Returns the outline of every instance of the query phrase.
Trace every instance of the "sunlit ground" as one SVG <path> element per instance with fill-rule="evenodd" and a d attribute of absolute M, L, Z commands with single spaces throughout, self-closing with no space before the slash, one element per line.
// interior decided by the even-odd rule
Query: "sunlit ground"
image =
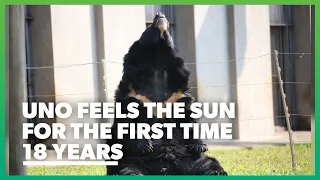
<path fill-rule="evenodd" d="M 221 164 L 230 175 L 313 175 L 312 172 L 313 161 L 312 156 L 313 151 L 310 144 L 303 145 L 295 145 L 297 168 L 292 170 L 290 149 L 289 146 L 273 146 L 257 148 L 232 149 L 226 150 L 210 150 L 207 154 L 218 159 L 221 163 Z M 28 174 L 31 175 L 106 175 L 106 170 L 105 166 L 34 166 L 28 168 Z"/>

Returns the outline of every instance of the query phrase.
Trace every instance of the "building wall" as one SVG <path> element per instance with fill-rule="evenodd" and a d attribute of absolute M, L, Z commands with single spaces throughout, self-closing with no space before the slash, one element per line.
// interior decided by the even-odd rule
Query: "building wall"
<path fill-rule="evenodd" d="M 201 102 L 225 102 L 227 103 L 233 101 L 230 96 L 231 88 L 230 84 L 229 69 L 230 64 L 228 63 L 229 59 L 228 38 L 227 7 L 222 5 L 217 6 L 197 5 L 194 8 L 194 15 L 195 21 L 194 25 L 195 33 L 195 45 L 196 59 L 197 79 L 198 101 Z M 218 122 L 229 122 L 233 123 L 233 135 L 234 135 L 236 123 L 234 119 L 221 119 L 218 117 L 213 119 L 209 119 L 204 117 L 200 121 L 209 123 Z"/>
<path fill-rule="evenodd" d="M 28 6 L 28 16 L 33 18 L 33 20 L 28 20 L 29 24 L 29 29 L 30 49 L 30 60 L 32 63 L 29 65 L 35 67 L 50 66 L 54 66 L 53 57 L 52 37 L 51 16 L 51 10 L 50 6 L 43 5 L 39 6 Z M 55 91 L 54 76 L 55 68 L 47 68 L 45 69 L 39 69 L 31 70 L 33 77 L 33 83 L 34 91 L 35 95 L 55 95 Z M 55 102 L 55 96 L 37 96 L 33 99 L 38 102 Z M 47 118 L 37 120 L 40 122 L 44 122 L 49 124 L 57 122 L 55 118 L 51 119 Z M 57 141 L 50 138 L 44 142 L 49 146 Z"/>
<path fill-rule="evenodd" d="M 302 53 L 311 53 L 310 30 L 310 10 L 308 5 L 300 5 L 298 6 L 292 6 L 292 12 L 294 28 L 294 47 L 295 52 Z M 311 84 L 300 84 L 295 86 L 297 90 L 296 94 L 297 102 L 297 114 L 301 114 L 310 115 L 312 111 L 311 106 L 312 101 L 311 90 Z M 294 59 L 296 62 L 296 82 L 311 82 L 312 78 L 311 69 L 312 68 L 311 63 L 311 55 L 307 54 L 303 55 L 299 54 L 300 55 L 293 55 Z M 311 124 L 310 117 L 306 116 L 297 116 L 296 120 L 297 126 L 297 130 L 311 130 Z"/>
<path fill-rule="evenodd" d="M 122 59 L 134 41 L 138 39 L 145 28 L 145 21 L 144 6 L 51 6 L 53 49 L 54 65 L 93 63 L 93 64 L 68 68 L 55 69 L 55 86 L 56 94 L 80 94 L 78 95 L 56 97 L 56 102 L 66 101 L 75 105 L 77 102 L 86 101 L 92 102 L 103 101 L 113 102 L 114 92 L 122 76 Z M 58 119 L 58 122 L 62 122 L 68 125 L 71 122 L 85 122 L 90 123 L 107 121 L 102 119 L 91 119 L 87 116 L 83 119 L 78 119 L 74 116 L 78 113 L 74 111 L 74 115 L 66 120 Z M 71 137 L 73 132 L 71 128 L 67 128 L 67 140 L 59 140 L 58 143 L 77 143 L 81 144 L 88 143 L 95 144 L 100 141 L 88 140 L 76 140 Z M 103 74 L 105 77 L 105 85 L 104 87 L 102 79 Z M 127 16 L 128 13 L 135 14 L 134 16 Z M 106 93 L 101 93 L 105 89 Z M 101 63 L 104 58 L 104 64 Z"/>
<path fill-rule="evenodd" d="M 194 8 L 195 49 L 196 55 L 197 79 L 198 98 L 200 102 L 227 102 L 229 99 L 229 79 L 228 68 L 229 64 L 221 61 L 229 61 L 228 49 L 227 26 L 226 6 L 214 6 L 196 5 Z"/>
<path fill-rule="evenodd" d="M 198 102 L 236 102 L 237 117 L 228 121 L 234 123 L 234 139 L 247 140 L 272 136 L 274 131 L 272 92 L 271 55 L 265 55 L 271 52 L 270 43 L 269 11 L 268 6 L 217 6 L 198 5 L 194 6 L 176 6 L 176 41 L 181 56 L 185 59 L 192 74 L 190 85 Z M 33 22 L 33 57 L 38 65 L 58 65 L 101 62 L 105 58 L 105 72 L 106 86 L 102 85 L 101 80 L 103 68 L 102 64 L 81 66 L 68 68 L 56 68 L 53 72 L 49 71 L 47 76 L 38 74 L 37 85 L 48 83 L 48 87 L 38 88 L 37 94 L 81 94 L 69 96 L 57 96 L 55 102 L 65 101 L 73 103 L 81 101 L 113 101 L 114 91 L 122 75 L 122 58 L 134 41 L 138 39 L 145 28 L 145 6 L 51 6 L 47 11 L 45 7 L 33 7 L 31 11 L 36 18 Z M 65 123 L 80 121 L 74 117 L 68 120 L 56 120 Z M 101 119 L 86 119 L 79 122 L 101 122 Z M 296 28 L 296 33 L 304 34 L 302 26 Z M 40 28 L 40 23 L 51 22 Z M 103 89 L 106 89 L 106 96 L 102 93 Z M 295 41 L 302 42 L 298 37 Z M 304 46 L 298 47 L 303 51 Z M 236 58 L 236 61 L 228 61 Z"/>
<path fill-rule="evenodd" d="M 272 84 L 271 55 L 265 55 L 270 53 L 270 37 L 269 14 L 269 7 L 266 5 L 248 5 L 242 6 L 238 5 L 234 7 L 234 23 L 235 51 L 236 65 L 237 97 L 239 138 L 243 140 L 259 139 L 272 136 L 274 132 L 273 110 L 272 97 Z"/>
<path fill-rule="evenodd" d="M 185 57 L 187 62 L 192 62 L 194 56 L 196 68 L 191 71 L 196 74 L 197 92 L 198 102 L 236 102 L 236 118 L 227 120 L 233 123 L 233 139 L 247 140 L 272 136 L 274 132 L 272 94 L 271 63 L 271 55 L 264 56 L 253 60 L 249 58 L 260 56 L 271 52 L 270 46 L 269 10 L 267 6 L 215 6 L 197 5 L 192 8 L 189 6 L 176 7 L 177 27 L 177 44 L 183 57 Z M 207 119 L 203 118 L 201 122 L 219 122 L 219 119 Z M 229 61 L 233 59 L 238 59 L 235 61 Z M 248 86 L 246 84 L 255 84 Z M 188 43 L 185 42 L 187 38 Z"/>
<path fill-rule="evenodd" d="M 184 5 L 180 6 L 175 6 L 176 31 L 175 36 L 176 34 L 176 45 L 179 50 L 179 55 L 186 61 L 188 69 L 191 71 L 191 75 L 189 84 L 191 88 L 190 89 L 191 93 L 194 97 L 197 102 L 198 98 L 198 94 L 197 83 L 196 54 L 195 52 L 196 50 L 195 38 L 194 19 L 195 21 L 194 14 L 194 9 L 193 5 Z"/>
<path fill-rule="evenodd" d="M 53 56 L 53 61 L 55 66 L 74 64 L 79 64 L 92 63 L 81 66 L 75 66 L 67 68 L 56 68 L 54 72 L 55 87 L 56 97 L 56 103 L 63 102 L 67 102 L 72 105 L 73 112 L 70 118 L 66 119 L 61 119 L 57 118 L 57 122 L 66 124 L 67 126 L 66 135 L 67 139 L 59 139 L 57 143 L 79 143 L 81 148 L 85 144 L 95 144 L 100 142 L 97 140 L 83 140 L 83 134 L 80 130 L 80 139 L 74 139 L 72 130 L 70 127 L 70 123 L 75 122 L 83 122 L 90 123 L 99 122 L 99 119 L 90 118 L 87 114 L 83 119 L 77 118 L 77 102 L 96 102 L 100 99 L 98 90 L 103 86 L 97 83 L 98 82 L 97 75 L 97 64 L 96 45 L 96 41 L 94 21 L 95 21 L 93 7 L 88 5 L 73 5 L 63 6 L 55 5 L 51 7 L 52 34 Z M 68 94 L 65 96 L 59 96 L 59 94 Z"/>
<path fill-rule="evenodd" d="M 107 97 L 107 101 L 110 102 L 114 101 L 114 93 L 122 76 L 122 63 L 124 55 L 127 53 L 130 47 L 135 41 L 139 39 L 143 32 L 146 28 L 145 11 L 145 7 L 142 5 L 139 6 L 135 5 L 106 5 L 102 7 L 103 13 L 104 44 L 105 63 L 106 67 L 105 69 Z"/>
<path fill-rule="evenodd" d="M 73 6 L 29 6 L 29 16 L 35 18 L 30 22 L 31 56 L 33 64 L 30 66 L 60 66 L 74 64 L 87 64 L 82 66 L 76 66 L 64 68 L 50 68 L 34 70 L 35 84 L 35 95 L 54 95 L 56 96 L 38 96 L 36 100 L 40 102 L 67 102 L 72 104 L 75 110 L 76 103 L 83 101 L 96 102 L 113 101 L 114 91 L 122 75 L 122 58 L 134 41 L 138 39 L 145 28 L 145 6 Z M 60 122 L 67 125 L 66 140 L 58 140 L 58 143 L 78 143 L 82 146 L 85 142 L 94 144 L 100 142 L 80 139 L 76 140 L 71 137 L 73 132 L 69 126 L 70 122 L 103 122 L 108 120 L 84 118 L 80 119 L 76 118 L 77 112 L 74 111 L 72 116 L 67 119 L 43 119 L 39 122 Z M 49 146 L 57 141 L 51 140 L 44 142 Z M 106 86 L 104 86 L 103 75 L 105 75 Z M 134 16 L 127 16 L 128 13 L 134 14 Z M 100 63 L 105 59 L 105 64 Z"/>
<path fill-rule="evenodd" d="M 8 39 L 9 43 L 9 49 L 5 52 L 10 54 L 6 57 L 9 58 L 8 64 L 9 72 L 9 79 L 7 79 L 9 83 L 9 99 L 10 101 L 8 109 L 9 109 L 9 129 L 7 129 L 9 137 L 9 175 L 21 175 L 26 174 L 26 168 L 23 164 L 23 160 L 25 159 L 25 153 L 22 147 L 23 144 L 27 143 L 25 139 L 22 138 L 23 136 L 22 130 L 23 124 L 27 122 L 22 113 L 21 113 L 23 108 L 22 103 L 27 101 L 27 90 L 25 82 L 26 76 L 25 65 L 24 63 L 26 60 L 25 43 L 24 10 L 23 5 L 10 5 L 8 14 L 5 15 L 9 15 L 8 24 L 9 35 Z"/>

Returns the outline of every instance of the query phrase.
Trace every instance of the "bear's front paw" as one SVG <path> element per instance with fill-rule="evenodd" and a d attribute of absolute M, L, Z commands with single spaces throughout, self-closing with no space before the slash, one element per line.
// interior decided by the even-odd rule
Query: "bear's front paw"
<path fill-rule="evenodd" d="M 218 175 L 223 176 L 228 176 L 228 173 L 226 171 L 222 170 L 223 171 L 220 171 Z"/>
<path fill-rule="evenodd" d="M 142 140 L 138 140 L 138 142 L 136 144 L 136 151 L 142 153 L 146 153 L 153 152 L 153 144 L 151 140 L 147 139 L 140 139 Z"/>
<path fill-rule="evenodd" d="M 214 171 L 213 170 L 212 175 L 224 176 L 228 176 L 228 173 L 225 171 L 223 170 L 219 170 L 221 171 Z"/>
<path fill-rule="evenodd" d="M 187 148 L 190 152 L 195 153 L 200 153 L 205 152 L 209 149 L 208 148 L 206 144 L 190 144 L 186 146 L 188 147 Z"/>

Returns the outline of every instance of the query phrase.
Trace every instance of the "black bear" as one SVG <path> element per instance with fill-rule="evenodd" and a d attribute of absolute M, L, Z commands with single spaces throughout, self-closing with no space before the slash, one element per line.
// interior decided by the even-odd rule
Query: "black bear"
<path fill-rule="evenodd" d="M 197 122 L 197 120 L 190 117 L 191 112 L 190 106 L 193 101 L 193 97 L 188 92 L 188 83 L 190 75 L 190 71 L 186 67 L 183 59 L 179 57 L 171 36 L 168 30 L 169 24 L 163 13 L 157 13 L 152 24 L 143 33 L 140 39 L 133 44 L 124 58 L 123 67 L 123 77 L 119 84 L 115 94 L 115 102 L 121 102 L 122 106 L 121 111 L 127 113 L 126 108 L 129 103 L 134 102 L 139 103 L 139 117 L 135 119 L 119 118 L 115 118 L 111 131 L 113 139 L 106 141 L 110 145 L 117 143 L 123 144 L 123 157 L 119 162 L 119 166 L 111 166 L 107 167 L 107 174 L 110 175 L 227 175 L 227 174 L 216 159 L 207 156 L 202 153 L 208 150 L 206 144 L 201 140 L 191 138 L 186 140 L 182 138 L 184 134 L 178 124 L 182 122 Z M 165 136 L 161 139 L 129 139 L 128 135 L 121 139 L 117 139 L 117 123 L 147 123 L 151 125 L 155 123 L 176 123 L 178 127 L 173 130 L 173 138 L 169 139 Z M 146 108 L 141 104 L 147 102 L 185 102 L 185 118 L 146 118 Z M 194 134 L 190 128 L 190 135 Z"/>

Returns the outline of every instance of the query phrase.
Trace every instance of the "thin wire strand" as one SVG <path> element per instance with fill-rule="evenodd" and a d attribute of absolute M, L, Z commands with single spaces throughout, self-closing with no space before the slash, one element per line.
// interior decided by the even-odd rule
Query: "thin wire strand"
<path fill-rule="evenodd" d="M 234 59 L 226 61 L 211 61 L 196 63 L 184 63 L 187 64 L 205 64 L 210 63 L 214 64 L 219 63 L 226 63 L 235 61 L 240 60 L 250 59 L 254 59 L 270 55 L 273 53 L 268 53 L 270 54 L 266 54 L 254 57 L 248 58 L 242 58 Z M 106 63 L 110 63 L 121 64 L 123 63 L 118 61 L 113 61 L 107 60 Z"/>
<path fill-rule="evenodd" d="M 259 118 L 251 118 L 243 119 L 239 119 L 239 121 L 254 120 L 261 120 L 265 119 L 280 118 L 285 118 L 285 115 L 281 115 L 283 116 L 275 116 L 271 117 Z M 290 114 L 290 116 L 298 116 L 311 117 L 311 115 L 305 114 Z"/>
<path fill-rule="evenodd" d="M 56 95 L 55 94 L 45 95 L 33 95 L 27 97 L 50 97 L 65 96 L 70 96 L 85 95 L 93 95 L 93 93 L 74 93 L 70 94 L 62 94 L 58 95 L 60 94 Z"/>
<path fill-rule="evenodd" d="M 85 63 L 75 64 L 52 66 L 46 66 L 30 67 L 26 67 L 27 70 L 47 69 L 53 68 L 69 68 L 78 66 L 91 65 L 99 64 L 103 64 L 102 60 L 101 62 L 97 62 Z M 196 63 L 186 63 L 184 64 L 190 65 L 194 64 L 196 65 L 205 64 L 212 63 L 210 64 L 222 63 L 226 63 L 233 62 L 239 60 L 245 60 L 256 59 L 270 55 L 274 54 L 273 53 L 272 51 L 271 53 L 265 54 L 258 56 L 246 58 L 241 58 L 233 59 L 225 61 L 211 61 Z M 285 53 L 280 53 L 278 54 L 285 55 L 291 55 L 289 54 L 296 55 L 301 55 L 300 58 L 301 60 L 304 55 L 308 55 L 312 53 L 287 53 L 283 52 Z M 106 60 L 105 63 L 122 64 L 124 63 L 121 61 L 116 61 Z"/>
<path fill-rule="evenodd" d="M 26 69 L 30 69 L 33 70 L 38 69 L 42 69 L 57 68 L 69 68 L 77 66 L 91 65 L 98 64 L 102 64 L 102 62 L 93 62 L 91 63 L 74 64 L 65 65 L 53 66 L 47 66 L 31 67 L 26 67 Z"/>
<path fill-rule="evenodd" d="M 59 68 L 69 68 L 77 66 L 92 65 L 97 64 L 99 65 L 105 63 L 123 64 L 123 62 L 117 61 L 104 61 L 106 62 L 101 61 L 101 62 L 86 63 L 76 64 L 63 65 L 55 66 L 50 66 L 30 67 L 25 68 L 28 69 L 32 70 L 36 69 L 40 69 Z M 255 59 L 267 56 L 273 54 L 273 52 L 271 53 L 265 54 L 258 56 L 247 58 L 243 58 L 233 59 L 226 61 L 214 61 L 198 63 L 185 63 L 188 64 L 199 64 L 214 63 L 212 64 L 218 63 L 233 62 L 238 60 Z M 276 82 L 278 83 L 266 83 L 248 84 L 228 85 L 215 86 L 191 87 L 189 88 L 199 88 L 218 87 L 229 87 L 244 86 L 259 85 L 274 84 L 278 84 L 281 82 Z M 74 93 L 72 94 L 62 94 L 58 95 L 54 94 L 48 95 L 41 95 L 27 96 L 30 97 L 51 97 L 68 96 L 87 95 L 91 95 L 94 93 Z M 308 55 L 312 53 L 287 53 L 283 52 L 285 53 L 279 53 L 277 54 L 284 55 L 288 55 L 292 54 L 299 55 L 301 60 L 304 55 Z M 240 119 L 241 120 L 256 120 L 263 119 L 278 118 L 282 118 L 286 116 L 273 116 L 275 117 L 260 118 Z M 285 84 L 312 84 L 309 82 L 282 82 Z M 289 114 L 292 116 L 304 116 L 311 117 L 311 115 L 299 114 Z M 106 92 L 113 92 L 116 90 L 110 90 Z"/>
<path fill-rule="evenodd" d="M 225 61 L 211 61 L 196 63 L 184 63 L 187 64 L 193 65 L 194 64 L 198 65 L 201 64 L 206 64 L 210 63 L 213 64 L 220 63 L 224 63 L 233 62 L 239 60 L 246 60 L 255 59 L 263 57 L 274 54 L 273 52 L 271 53 L 265 54 L 258 56 L 246 58 L 241 58 L 233 59 Z M 301 55 L 300 58 L 300 59 L 304 56 L 302 55 L 311 54 L 309 53 L 278 53 L 284 55 L 288 55 L 292 54 Z M 121 64 L 122 64 L 122 62 L 116 61 L 107 60 L 106 62 L 108 63 Z"/>
<path fill-rule="evenodd" d="M 289 53 L 281 52 L 283 53 L 279 53 L 277 54 L 286 55 L 291 55 L 289 54 L 296 55 L 311 55 L 311 53 Z"/>
<path fill-rule="evenodd" d="M 250 86 L 265 85 L 278 84 L 281 82 L 278 82 L 274 83 L 262 83 L 250 84 L 246 84 L 230 85 L 225 85 L 209 86 L 205 86 L 189 87 L 190 88 L 204 88 L 219 87 L 229 87 L 244 86 Z M 312 85 L 311 84 L 310 82 L 282 82 L 285 84 L 308 84 Z"/>
<path fill-rule="evenodd" d="M 206 64 L 210 63 L 211 64 L 226 63 L 234 62 L 238 60 L 246 60 L 255 59 L 267 56 L 272 55 L 272 53 L 267 53 L 269 54 L 266 54 L 254 57 L 247 58 L 243 58 L 233 59 L 225 61 L 209 61 L 205 62 L 193 63 L 184 63 L 186 64 L 190 64 L 190 65 L 194 64 L 198 65 L 202 64 Z"/>
<path fill-rule="evenodd" d="M 279 118 L 283 118 L 286 116 L 284 115 L 280 116 L 276 116 L 259 118 L 252 118 L 238 119 L 238 121 L 244 121 L 259 120 L 270 119 Z M 293 113 L 295 114 L 290 114 L 290 116 L 298 116 L 311 117 L 311 115 L 307 114 L 301 114 Z M 220 121 L 223 119 L 217 119 L 219 120 L 214 120 L 216 121 Z"/>
<path fill-rule="evenodd" d="M 264 83 L 248 84 L 231 85 L 212 86 L 207 86 L 191 87 L 188 88 L 203 88 L 220 87 L 227 87 L 244 86 L 251 86 L 262 85 L 275 84 L 279 84 L 279 82 L 275 83 Z M 30 97 L 43 97 L 60 96 L 67 96 L 84 95 L 89 95 L 94 93 L 73 93 L 71 94 L 63 94 L 57 95 L 53 94 L 47 95 L 41 95 L 27 96 Z M 309 85 L 312 83 L 308 82 L 282 82 L 285 84 L 309 84 Z M 115 90 L 115 89 L 113 90 L 109 90 L 106 92 L 114 92 Z"/>

